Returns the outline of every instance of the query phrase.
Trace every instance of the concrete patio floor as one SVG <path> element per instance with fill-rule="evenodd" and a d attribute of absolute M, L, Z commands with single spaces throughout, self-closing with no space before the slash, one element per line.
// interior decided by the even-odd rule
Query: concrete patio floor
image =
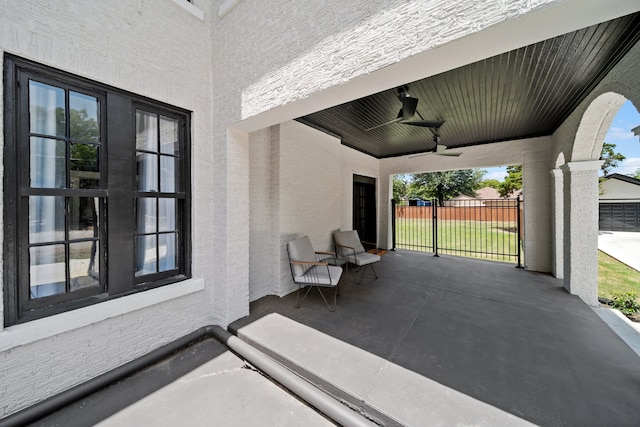
<path fill-rule="evenodd" d="M 317 293 L 313 291 L 298 310 L 294 307 L 295 293 L 284 298 L 266 297 L 252 303 L 250 316 L 230 325 L 230 330 L 338 397 L 380 421 L 408 425 L 514 425 L 531 423 L 548 426 L 637 426 L 640 419 L 640 358 L 591 308 L 562 288 L 562 282 L 547 275 L 516 269 L 514 265 L 403 251 L 386 253 L 376 268 L 379 279 L 368 278 L 359 286 L 342 282 L 336 312 L 330 313 Z"/>
<path fill-rule="evenodd" d="M 367 277 L 359 287 L 352 281 L 342 282 L 336 312 L 329 312 L 318 294 L 313 291 L 298 310 L 294 307 L 295 293 L 283 298 L 265 297 L 251 304 L 251 315 L 230 325 L 229 330 L 380 425 L 418 426 L 451 425 L 636 426 L 640 417 L 640 358 L 587 304 L 563 291 L 562 282 L 547 275 L 525 271 L 508 264 L 403 251 L 386 253 L 376 268 L 379 278 Z M 31 424 L 40 426 L 139 425 L 309 425 L 334 425 L 332 421 L 257 371 L 216 339 L 205 339 L 156 364 Z"/>

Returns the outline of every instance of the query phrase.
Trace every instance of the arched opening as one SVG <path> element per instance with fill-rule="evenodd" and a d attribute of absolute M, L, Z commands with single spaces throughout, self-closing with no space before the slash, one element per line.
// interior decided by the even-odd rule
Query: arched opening
<path fill-rule="evenodd" d="M 640 144 L 633 131 L 640 123 L 640 115 L 632 102 L 627 100 L 619 110 L 606 134 L 601 158 L 604 163 L 599 175 L 598 204 L 598 297 L 601 302 L 608 302 L 630 292 L 637 297 L 640 295 L 640 242 Z"/>

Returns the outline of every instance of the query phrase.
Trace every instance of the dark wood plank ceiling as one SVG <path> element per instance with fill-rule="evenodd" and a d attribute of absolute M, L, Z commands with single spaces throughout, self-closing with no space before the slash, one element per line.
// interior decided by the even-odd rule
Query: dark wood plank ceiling
<path fill-rule="evenodd" d="M 640 12 L 537 43 L 408 84 L 410 95 L 419 99 L 415 119 L 446 120 L 439 130 L 441 143 L 451 148 L 548 135 L 552 134 L 577 106 L 640 38 Z M 433 134 L 430 129 L 394 123 L 368 131 L 364 130 L 395 119 L 401 106 L 394 88 L 299 118 L 301 122 L 340 137 L 343 144 L 378 158 L 382 158 L 431 151 L 434 147 Z"/>

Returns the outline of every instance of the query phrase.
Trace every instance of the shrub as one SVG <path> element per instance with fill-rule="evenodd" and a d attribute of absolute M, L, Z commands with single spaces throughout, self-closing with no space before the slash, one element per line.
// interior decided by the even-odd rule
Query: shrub
<path fill-rule="evenodd" d="M 626 292 L 622 293 L 616 293 L 613 295 L 613 299 L 611 303 L 612 307 L 617 309 L 622 312 L 625 316 L 630 317 L 636 313 L 640 312 L 640 304 L 637 300 L 637 294 L 630 292 Z"/>

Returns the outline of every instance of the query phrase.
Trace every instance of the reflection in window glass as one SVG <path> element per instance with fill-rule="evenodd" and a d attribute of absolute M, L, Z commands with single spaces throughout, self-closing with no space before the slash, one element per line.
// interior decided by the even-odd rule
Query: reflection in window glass
<path fill-rule="evenodd" d="M 66 114 L 65 109 L 65 97 L 63 89 L 42 83 L 29 80 L 29 104 L 30 126 L 30 133 L 62 137 L 65 137 L 65 118 Z"/>
<path fill-rule="evenodd" d="M 164 154 L 179 155 L 178 134 L 178 120 L 177 120 L 162 116 L 160 118 L 160 152 Z"/>
<path fill-rule="evenodd" d="M 74 139 L 90 142 L 98 142 L 100 139 L 99 114 L 99 102 L 97 98 L 79 93 L 71 91 L 69 93 L 69 105 L 70 137 Z"/>
<path fill-rule="evenodd" d="M 157 155 L 146 153 L 137 153 L 137 172 L 138 190 L 148 192 L 158 192 L 158 163 Z"/>
<path fill-rule="evenodd" d="M 179 191 L 177 184 L 178 168 L 179 163 L 177 158 L 168 156 L 161 156 L 160 160 L 161 174 L 160 176 L 161 180 L 161 192 L 174 192 Z"/>
<path fill-rule="evenodd" d="M 157 122 L 157 118 L 156 114 L 149 113 L 137 110 L 136 113 L 136 149 L 139 150 L 158 152 Z"/>
<path fill-rule="evenodd" d="M 152 235 L 148 236 L 136 236 L 136 262 L 135 275 L 138 276 L 157 272 L 157 248 L 156 235 Z"/>
<path fill-rule="evenodd" d="M 50 196 L 29 196 L 29 244 L 48 242 L 52 242 L 64 240 L 65 236 L 65 204 L 64 197 Z"/>
<path fill-rule="evenodd" d="M 165 234 L 159 234 L 159 243 L 158 247 L 159 251 L 159 271 L 165 271 L 175 269 L 177 264 L 176 258 L 177 254 L 176 247 L 176 233 L 167 233 Z"/>
<path fill-rule="evenodd" d="M 33 188 L 66 188 L 66 156 L 65 151 L 66 145 L 64 141 L 37 137 L 30 137 L 30 186 Z"/>
<path fill-rule="evenodd" d="M 137 200 L 136 221 L 136 233 L 140 234 L 156 232 L 156 222 L 157 218 L 156 205 L 156 198 L 140 198 Z"/>
<path fill-rule="evenodd" d="M 87 197 L 68 197 L 69 211 L 69 238 L 73 240 L 84 239 L 98 238 L 98 217 L 97 213 L 99 208 L 99 198 Z"/>
<path fill-rule="evenodd" d="M 71 162 L 70 160 L 70 170 L 71 188 L 86 189 L 92 189 L 99 188 L 100 184 L 99 163 L 99 147 L 95 145 L 89 144 L 74 143 L 70 145 Z"/>
<path fill-rule="evenodd" d="M 161 198 L 157 200 L 159 204 L 158 209 L 158 227 L 160 232 L 167 231 L 176 231 L 176 199 L 166 198 Z"/>
<path fill-rule="evenodd" d="M 65 292 L 66 275 L 65 268 L 65 249 L 64 245 L 49 245 L 43 246 L 31 247 L 29 251 L 30 271 L 30 298 L 34 299 L 59 294 Z"/>
<path fill-rule="evenodd" d="M 92 286 L 100 286 L 99 275 L 99 249 L 97 241 L 84 241 L 69 244 L 69 256 L 70 290 L 74 291 L 86 288 Z"/>

